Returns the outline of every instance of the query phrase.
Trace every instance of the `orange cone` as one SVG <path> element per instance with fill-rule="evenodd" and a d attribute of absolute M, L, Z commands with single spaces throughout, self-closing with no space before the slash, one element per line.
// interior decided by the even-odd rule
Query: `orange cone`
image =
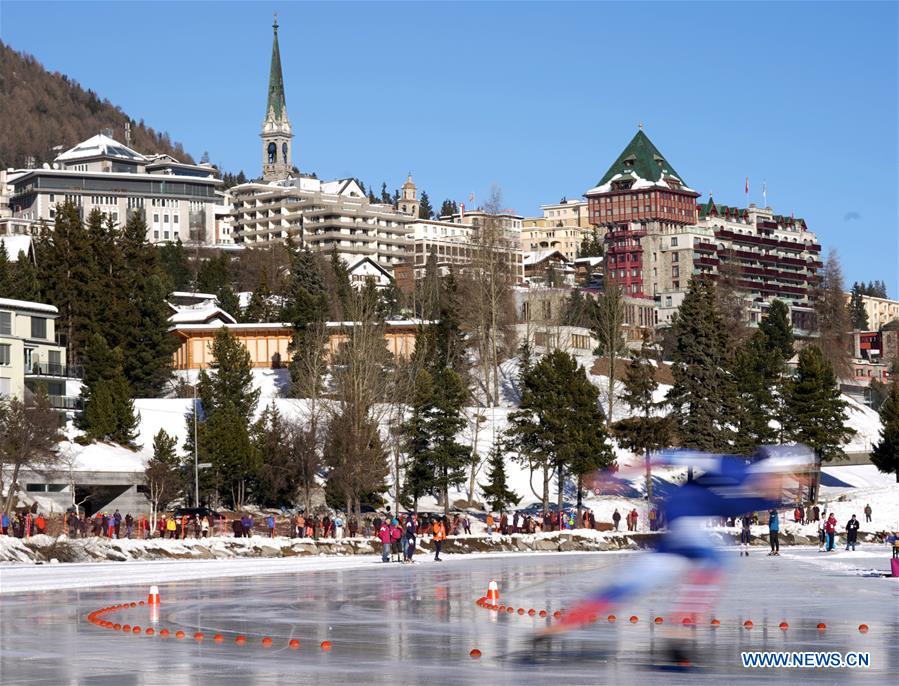
<path fill-rule="evenodd" d="M 486 599 L 486 603 L 489 605 L 497 605 L 499 602 L 499 594 L 498 585 L 495 580 L 491 580 L 488 584 L 488 589 Z"/>
<path fill-rule="evenodd" d="M 151 585 L 148 597 L 147 604 L 152 606 L 160 604 L 160 597 L 158 587 L 155 585 Z"/>

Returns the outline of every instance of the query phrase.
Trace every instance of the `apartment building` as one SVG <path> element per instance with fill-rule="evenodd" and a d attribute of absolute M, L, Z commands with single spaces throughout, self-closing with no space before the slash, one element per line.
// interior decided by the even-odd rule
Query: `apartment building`
<path fill-rule="evenodd" d="M 543 217 L 523 218 L 520 235 L 522 251 L 533 252 L 551 249 L 561 251 L 570 261 L 575 259 L 584 237 L 591 235 L 593 230 L 589 222 L 588 201 L 562 199 L 559 203 L 542 205 Z"/>
<path fill-rule="evenodd" d="M 213 166 L 182 163 L 168 155 L 143 155 L 112 138 L 111 131 L 107 130 L 58 155 L 53 162 L 38 169 L 8 171 L 7 182 L 12 188 L 8 198 L 10 217 L 3 223 L 12 225 L 8 232 L 36 233 L 41 221 L 52 228 L 58 205 L 67 201 L 75 204 L 84 219 L 96 208 L 117 223 L 124 224 L 132 212 L 143 210 L 147 224 L 147 239 L 154 244 L 175 241 L 209 243 L 213 241 L 215 220 L 214 207 L 218 200 L 221 183 Z"/>
<path fill-rule="evenodd" d="M 55 321 L 59 313 L 55 306 L 34 302 L 0 298 L 0 396 L 27 398 L 42 385 L 50 396 L 53 407 L 62 410 L 74 410 L 79 408 L 77 384 L 78 370 L 67 366 L 65 348 L 56 343 Z"/>

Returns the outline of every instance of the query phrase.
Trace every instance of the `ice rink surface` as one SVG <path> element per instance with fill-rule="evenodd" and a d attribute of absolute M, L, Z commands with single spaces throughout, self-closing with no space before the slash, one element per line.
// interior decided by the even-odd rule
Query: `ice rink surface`
<path fill-rule="evenodd" d="M 653 624 L 652 617 L 667 614 L 677 590 L 676 582 L 616 609 L 617 621 L 611 625 L 605 618 L 581 631 L 556 639 L 549 651 L 532 660 L 531 637 L 548 620 L 517 614 L 517 608 L 554 611 L 573 602 L 595 586 L 620 575 L 640 573 L 641 553 L 539 554 L 469 558 L 461 555 L 437 564 L 424 559 L 412 566 L 362 561 L 358 568 L 287 571 L 254 577 L 197 578 L 160 584 L 162 607 L 158 623 L 151 623 L 147 606 L 110 613 L 108 620 L 171 631 L 171 637 L 136 635 L 99 628 L 84 620 L 87 614 L 104 606 L 147 598 L 147 585 L 120 585 L 80 590 L 22 591 L 0 595 L 0 684 L 198 685 L 223 684 L 635 684 L 720 684 L 738 680 L 758 683 L 883 684 L 899 682 L 899 580 L 865 575 L 864 570 L 889 568 L 887 546 L 870 546 L 856 554 L 833 553 L 830 558 L 810 549 L 787 549 L 776 559 L 757 547 L 748 559 L 728 551 L 729 578 L 715 612 L 722 626 L 689 628 Z M 865 669 L 743 669 L 739 652 L 748 650 L 870 652 L 871 668 Z M 657 672 L 648 666 L 673 638 L 688 642 L 697 657 L 697 669 L 687 673 Z M 500 602 L 515 606 L 515 614 L 500 614 L 475 605 L 493 578 L 500 583 Z M 55 574 L 79 574 L 129 568 L 127 564 L 60 566 Z M 468 657 L 474 647 L 483 653 L 478 661 Z M 287 647 L 291 638 L 301 641 L 297 651 Z M 246 645 L 234 644 L 238 633 L 247 637 Z M 329 653 L 319 647 L 325 639 L 333 644 Z M 868 634 L 857 631 L 861 622 L 870 625 Z M 202 643 L 192 639 L 197 630 L 205 634 Z M 755 624 L 750 631 L 741 627 L 747 618 Z M 264 636 L 272 637 L 272 647 L 262 647 Z M 788 632 L 778 629 L 781 620 L 790 623 Z M 225 639 L 217 645 L 211 637 L 218 632 Z M 187 635 L 181 641 L 173 636 L 180 629 Z"/>

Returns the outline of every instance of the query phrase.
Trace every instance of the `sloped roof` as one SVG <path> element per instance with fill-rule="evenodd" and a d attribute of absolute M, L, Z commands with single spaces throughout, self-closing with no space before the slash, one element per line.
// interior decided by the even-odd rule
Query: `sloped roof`
<path fill-rule="evenodd" d="M 68 162 L 76 160 L 98 157 L 110 157 L 135 162 L 146 162 L 147 158 L 134 150 L 103 134 L 97 134 L 62 153 L 54 160 L 58 162 Z"/>
<path fill-rule="evenodd" d="M 641 179 L 654 182 L 662 180 L 663 175 L 673 177 L 683 185 L 683 180 L 641 129 L 637 133 L 604 175 L 596 186 L 600 186 L 609 182 L 617 175 L 630 175 L 635 174 Z"/>
<path fill-rule="evenodd" d="M 273 25 L 273 40 L 267 104 L 266 109 L 266 118 L 271 112 L 274 116 L 275 120 L 281 120 L 284 115 L 284 110 L 286 104 L 278 38 L 278 24 L 276 19 Z"/>
<path fill-rule="evenodd" d="M 523 257 L 523 265 L 528 266 L 538 264 L 553 256 L 558 256 L 561 262 L 569 263 L 570 261 L 562 252 L 556 249 L 544 249 L 546 250 L 524 252 Z"/>

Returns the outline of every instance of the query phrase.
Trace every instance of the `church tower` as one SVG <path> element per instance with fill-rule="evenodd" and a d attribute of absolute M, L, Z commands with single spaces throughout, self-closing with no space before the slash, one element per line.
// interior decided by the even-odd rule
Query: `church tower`
<path fill-rule="evenodd" d="M 397 208 L 401 213 L 410 215 L 416 218 L 419 217 L 420 202 L 417 198 L 417 189 L 410 172 L 406 181 L 402 187 L 401 196 L 397 204 Z"/>
<path fill-rule="evenodd" d="M 287 114 L 278 38 L 278 29 L 277 14 L 273 26 L 273 40 L 266 113 L 261 132 L 262 143 L 263 181 L 272 181 L 286 179 L 292 170 L 292 130 Z"/>

